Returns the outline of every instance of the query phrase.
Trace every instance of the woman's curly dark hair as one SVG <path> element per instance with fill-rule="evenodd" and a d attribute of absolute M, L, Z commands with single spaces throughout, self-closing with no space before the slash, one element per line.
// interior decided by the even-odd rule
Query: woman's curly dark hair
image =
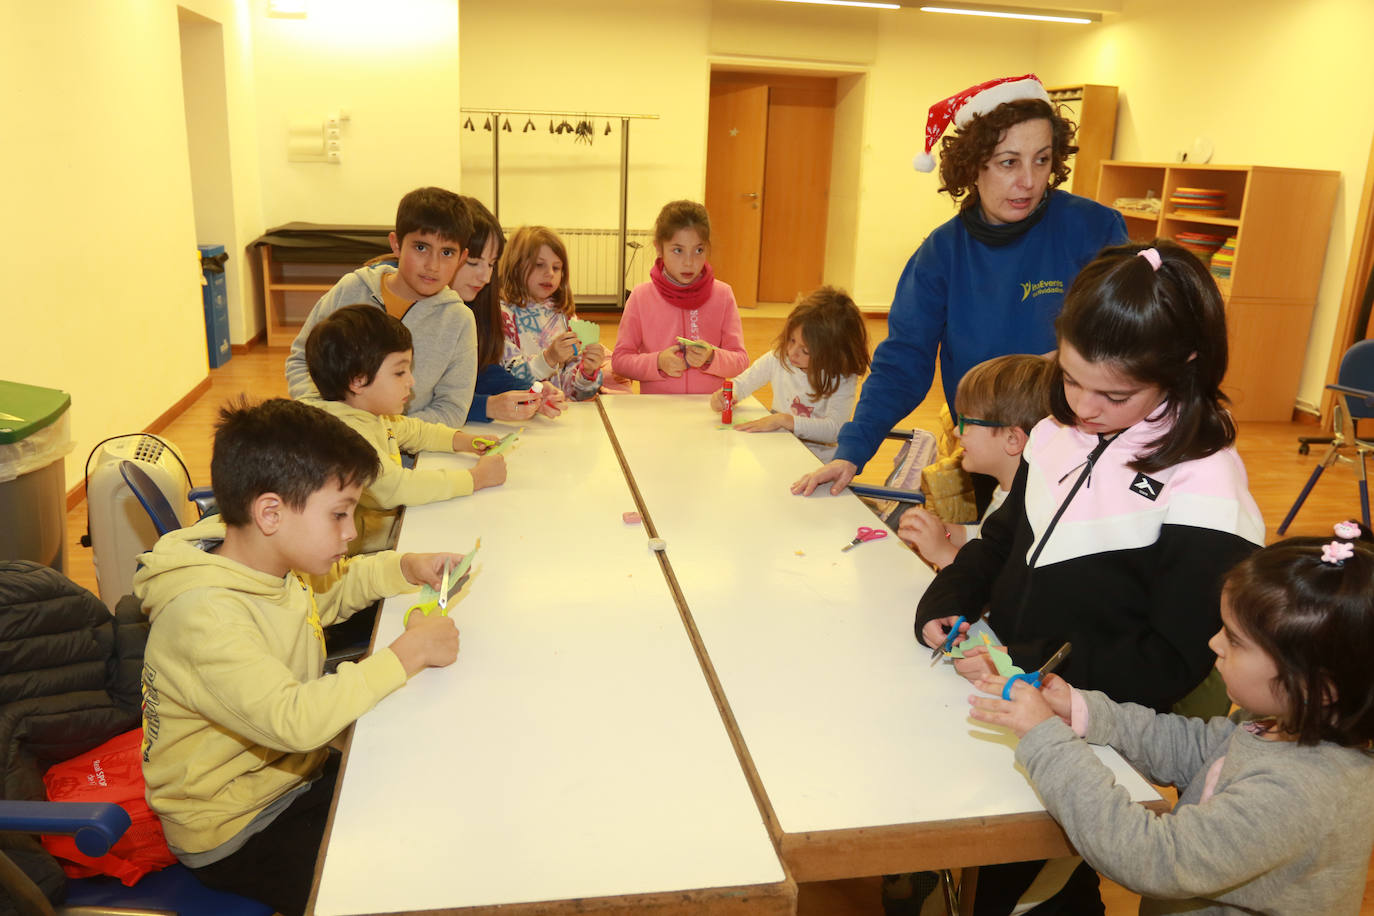
<path fill-rule="evenodd" d="M 1079 150 L 1074 141 L 1077 125 L 1062 115 L 1049 103 L 1041 99 L 1022 99 L 1001 104 L 986 114 L 977 116 L 955 134 L 944 136 L 941 146 L 940 175 L 942 185 L 938 190 L 949 194 L 956 202 L 969 195 L 967 206 L 976 200 L 976 183 L 983 166 L 993 154 L 1006 131 L 1014 125 L 1028 120 L 1045 119 L 1050 123 L 1053 136 L 1052 168 L 1049 187 L 1056 187 L 1066 180 L 1070 172 L 1067 159 Z"/>

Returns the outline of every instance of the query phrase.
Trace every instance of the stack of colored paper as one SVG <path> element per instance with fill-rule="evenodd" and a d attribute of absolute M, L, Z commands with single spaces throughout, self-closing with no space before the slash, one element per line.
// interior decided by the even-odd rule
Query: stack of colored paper
<path fill-rule="evenodd" d="M 1226 194 L 1225 190 L 1198 188 L 1177 188 L 1169 198 L 1169 202 L 1172 208 L 1200 215 L 1218 215 L 1224 212 L 1226 207 Z"/>
<path fill-rule="evenodd" d="M 1182 246 L 1197 256 L 1204 264 L 1208 264 L 1215 252 L 1219 250 L 1226 241 L 1226 236 L 1195 232 L 1177 232 L 1174 239 Z"/>
<path fill-rule="evenodd" d="M 1225 243 L 1216 251 L 1212 258 L 1210 268 L 1212 274 L 1216 277 L 1222 279 L 1229 279 L 1231 276 L 1235 258 L 1237 242 L 1237 237 L 1233 236 L 1226 239 Z"/>

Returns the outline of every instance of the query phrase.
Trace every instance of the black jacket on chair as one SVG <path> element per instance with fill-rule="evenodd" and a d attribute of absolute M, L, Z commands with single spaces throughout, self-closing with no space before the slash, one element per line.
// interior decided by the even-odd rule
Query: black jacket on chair
<path fill-rule="evenodd" d="M 114 617 L 97 597 L 51 568 L 27 561 L 0 561 L 0 798 L 11 800 L 44 800 L 43 774 L 49 766 L 87 751 L 114 736 L 139 726 L 141 719 L 140 678 L 149 625 L 132 595 L 120 600 Z M 58 864 L 31 835 L 0 834 L 0 854 L 8 855 L 54 902 L 65 898 L 65 878 Z M 7 897 L 0 894 L 0 916 L 13 911 Z"/>

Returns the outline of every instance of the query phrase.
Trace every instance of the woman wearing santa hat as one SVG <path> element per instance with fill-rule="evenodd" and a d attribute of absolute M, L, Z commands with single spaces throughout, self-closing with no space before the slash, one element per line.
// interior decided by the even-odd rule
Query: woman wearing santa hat
<path fill-rule="evenodd" d="M 1068 177 L 1067 158 L 1078 150 L 1073 144 L 1074 125 L 1057 114 L 1038 78 L 1031 74 L 981 83 L 930 107 L 923 152 L 914 163 L 921 172 L 934 169 L 932 150 L 952 119 L 957 132 L 942 139 L 939 189 L 961 205 L 959 214 L 933 231 L 909 260 L 899 280 L 888 319 L 889 335 L 878 347 L 853 418 L 840 429 L 835 459 L 791 485 L 794 493 L 808 495 L 827 482 L 833 495 L 841 492 L 876 451 L 885 434 L 920 403 L 931 386 L 938 350 L 944 393 L 953 414 L 955 389 L 966 370 L 987 359 L 1013 353 L 1046 353 L 1056 348 L 1053 324 L 1070 281 L 1102 248 L 1128 240 L 1123 218 L 1117 211 L 1056 188 Z"/>

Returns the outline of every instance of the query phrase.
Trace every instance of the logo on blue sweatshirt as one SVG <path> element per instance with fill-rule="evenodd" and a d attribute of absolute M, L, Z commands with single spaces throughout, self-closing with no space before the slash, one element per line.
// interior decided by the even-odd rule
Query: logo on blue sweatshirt
<path fill-rule="evenodd" d="M 1025 301 L 1029 298 L 1036 297 L 1047 294 L 1057 294 L 1062 295 L 1064 291 L 1064 282 L 1060 280 L 1042 280 L 1033 282 L 1024 282 L 1020 284 L 1023 291 L 1023 296 L 1021 301 Z"/>

